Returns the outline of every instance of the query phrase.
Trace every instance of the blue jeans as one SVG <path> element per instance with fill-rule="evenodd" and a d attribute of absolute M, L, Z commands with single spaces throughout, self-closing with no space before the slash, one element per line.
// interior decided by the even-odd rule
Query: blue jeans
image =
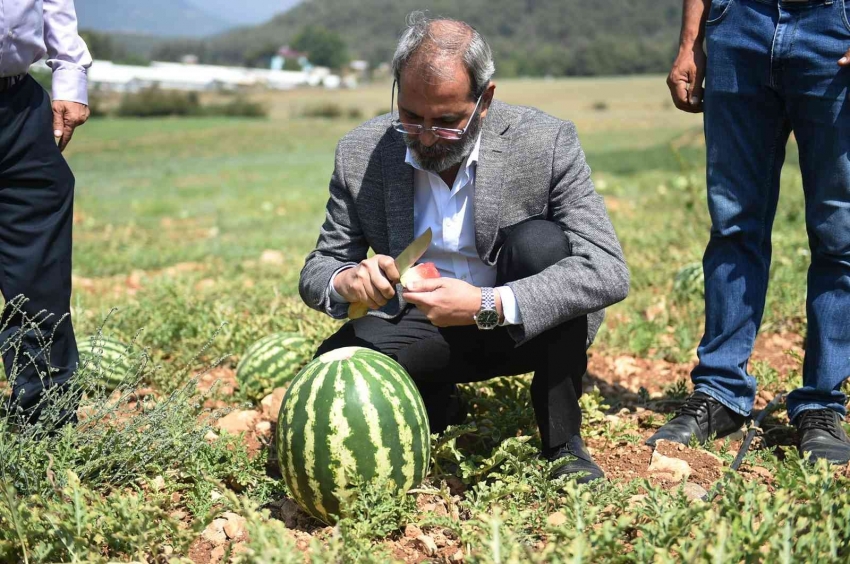
<path fill-rule="evenodd" d="M 705 333 L 698 349 L 699 363 L 692 375 L 696 390 L 708 394 L 736 412 L 747 415 L 752 411 L 757 382 L 746 370 L 763 314 L 771 256 L 771 233 L 779 192 L 779 180 L 789 134 L 793 130 L 798 144 L 805 199 L 805 213 L 811 256 L 807 285 L 807 344 L 803 372 L 803 387 L 790 392 L 787 402 L 791 420 L 804 410 L 829 408 L 845 416 L 845 396 L 839 387 L 850 374 L 850 132 L 850 68 L 840 68 L 837 62 L 850 47 L 850 0 L 818 0 L 790 2 L 775 0 L 713 0 L 706 27 L 708 61 L 704 104 L 707 151 L 708 203 L 712 222 L 711 237 L 704 257 L 706 313 Z"/>

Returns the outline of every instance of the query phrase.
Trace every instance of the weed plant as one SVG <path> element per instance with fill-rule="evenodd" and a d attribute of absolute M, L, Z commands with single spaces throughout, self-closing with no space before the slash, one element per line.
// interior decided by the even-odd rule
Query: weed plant
<path fill-rule="evenodd" d="M 128 360 L 133 367 L 112 392 L 103 385 L 105 366 L 98 357 L 83 360 L 68 389 L 48 388 L 40 401 L 41 417 L 35 422 L 22 418 L 14 400 L 0 419 L 0 562 L 18 558 L 28 562 L 101 561 L 110 557 L 156 556 L 163 545 L 187 548 L 194 536 L 168 512 L 184 508 L 192 518 L 193 528 L 202 528 L 221 505 L 209 480 L 223 483 L 262 503 L 283 493 L 283 486 L 265 475 L 266 456 L 249 457 L 243 443 L 236 437 L 206 440 L 221 412 L 202 408 L 206 396 L 197 391 L 197 377 L 176 376 L 187 382 L 163 396 L 141 392 L 139 383 L 154 379 L 151 374 L 161 368 L 152 366 L 144 349 Z M 20 354 L 12 354 L 11 381 L 6 384 L 7 391 L 31 357 L 20 344 L 22 334 L 43 335 L 43 319 L 25 317 L 19 336 L 7 341 L 7 347 Z M 78 400 L 80 420 L 76 425 L 65 425 L 64 413 L 73 409 Z M 50 338 L 40 340 L 42 357 L 49 358 Z M 4 307 L 20 311 L 21 301 L 16 299 Z"/>

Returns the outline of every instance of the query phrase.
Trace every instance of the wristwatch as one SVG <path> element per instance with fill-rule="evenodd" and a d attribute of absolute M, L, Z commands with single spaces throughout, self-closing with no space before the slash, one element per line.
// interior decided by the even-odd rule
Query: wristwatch
<path fill-rule="evenodd" d="M 481 330 L 493 330 L 499 325 L 499 316 L 496 307 L 495 292 L 494 288 L 481 288 L 482 299 L 481 310 L 473 317 L 480 331 Z"/>

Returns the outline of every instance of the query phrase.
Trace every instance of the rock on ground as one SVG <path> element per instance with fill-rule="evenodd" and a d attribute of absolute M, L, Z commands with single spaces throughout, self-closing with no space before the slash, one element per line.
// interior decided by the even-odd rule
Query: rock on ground
<path fill-rule="evenodd" d="M 427 556 L 433 556 L 438 552 L 438 548 L 432 537 L 428 535 L 422 534 L 416 538 L 417 543 L 418 542 L 421 549 Z"/>
<path fill-rule="evenodd" d="M 260 418 L 260 414 L 255 411 L 233 411 L 217 421 L 216 426 L 223 431 L 235 435 L 252 430 Z"/>
<path fill-rule="evenodd" d="M 266 420 L 273 421 L 277 421 L 278 417 L 287 388 L 283 387 L 276 389 L 270 394 L 265 397 L 261 402 L 263 412 L 263 416 Z"/>
<path fill-rule="evenodd" d="M 559 527 L 564 525 L 567 521 L 567 516 L 560 512 L 556 512 L 549 515 L 547 519 L 548 524 L 554 527 Z"/>
<path fill-rule="evenodd" d="M 216 519 L 206 527 L 201 536 L 215 546 L 223 545 L 227 540 L 227 536 L 224 531 L 224 527 L 228 520 L 221 518 Z"/>
<path fill-rule="evenodd" d="M 690 476 L 692 471 L 690 466 L 686 461 L 679 459 L 670 457 L 663 455 L 656 450 L 652 455 L 651 461 L 648 469 L 651 474 L 668 474 L 673 476 L 674 480 L 680 482 L 685 480 Z"/>
<path fill-rule="evenodd" d="M 221 517 L 227 520 L 222 529 L 230 540 L 237 539 L 244 535 L 246 524 L 246 519 L 239 515 L 231 512 L 226 512 Z"/>
<path fill-rule="evenodd" d="M 708 493 L 706 489 L 699 485 L 688 481 L 685 485 L 683 489 L 684 493 L 690 502 L 702 501 L 704 497 L 708 495 Z"/>

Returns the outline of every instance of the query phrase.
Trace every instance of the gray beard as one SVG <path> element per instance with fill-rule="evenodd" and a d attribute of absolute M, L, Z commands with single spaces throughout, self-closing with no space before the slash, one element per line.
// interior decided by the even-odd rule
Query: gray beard
<path fill-rule="evenodd" d="M 459 141 L 444 143 L 438 142 L 428 148 L 420 142 L 417 136 L 403 135 L 405 143 L 410 150 L 417 163 L 423 170 L 438 174 L 450 169 L 466 160 L 474 148 L 481 129 L 481 120 L 480 115 L 476 113 L 463 138 Z"/>

